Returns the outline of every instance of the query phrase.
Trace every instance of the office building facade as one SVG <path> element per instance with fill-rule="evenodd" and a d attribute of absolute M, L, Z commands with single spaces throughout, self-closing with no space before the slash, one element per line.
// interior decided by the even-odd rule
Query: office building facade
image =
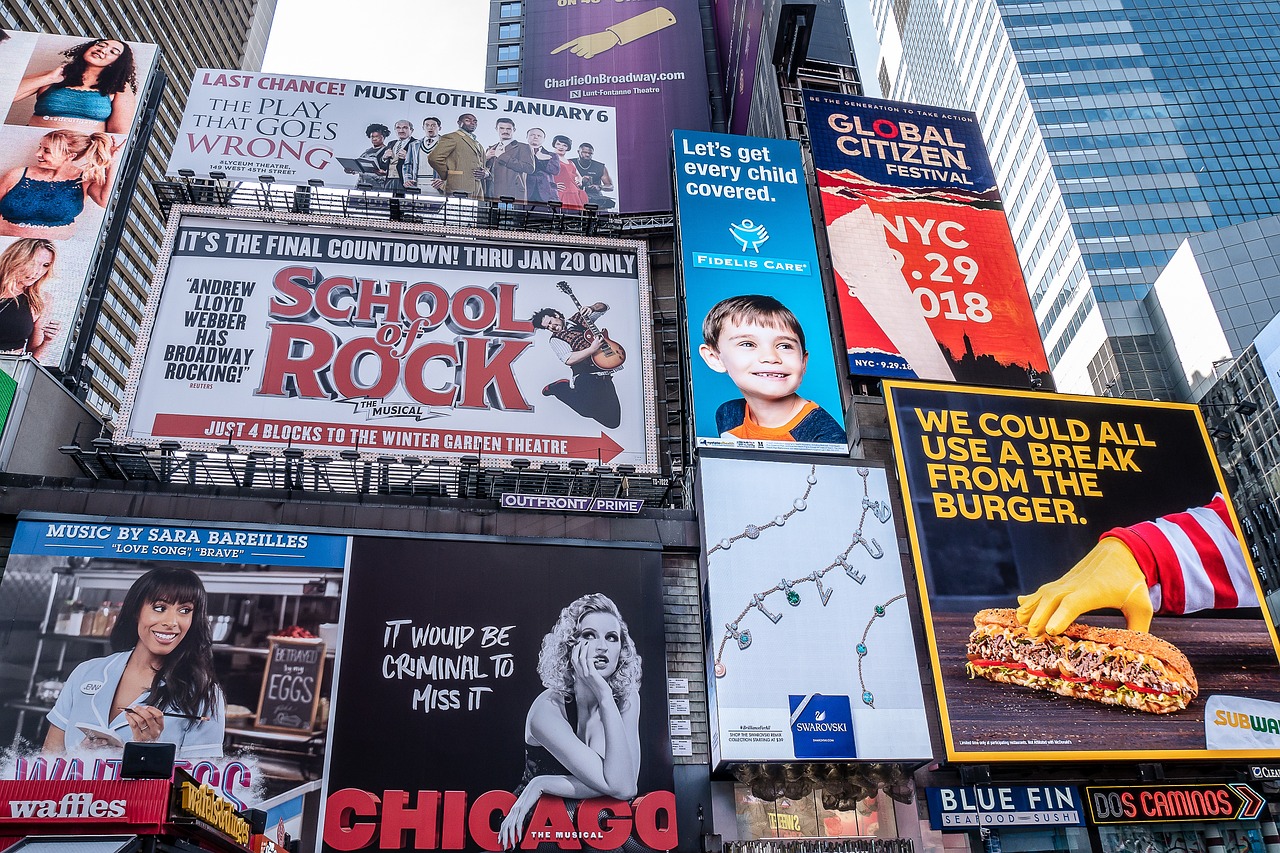
<path fill-rule="evenodd" d="M 1164 399 L 1179 397 L 1144 298 L 1185 237 L 1280 213 L 1280 194 L 1269 168 L 1280 146 L 1280 111 L 1275 90 L 1280 73 L 1274 50 L 1280 3 L 1206 4 L 1172 0 L 1051 0 L 1031 4 L 988 0 L 871 0 L 883 54 L 877 75 L 887 97 L 973 110 L 982 122 L 1058 388 L 1068 391 Z"/>
<path fill-rule="evenodd" d="M 157 111 L 152 137 L 145 153 L 136 193 L 130 205 L 96 327 L 83 333 L 92 335 L 84 362 L 93 369 L 81 378 L 86 401 L 105 417 L 111 417 L 120 404 L 164 226 L 164 219 L 149 182 L 161 178 L 180 123 L 185 97 L 196 67 L 260 68 L 276 4 L 275 0 L 201 0 L 180 4 L 142 4 L 64 0 L 45 3 L 5 0 L 0 3 L 0 27 L 27 31 L 113 37 L 160 45 L 159 69 L 169 79 Z"/>

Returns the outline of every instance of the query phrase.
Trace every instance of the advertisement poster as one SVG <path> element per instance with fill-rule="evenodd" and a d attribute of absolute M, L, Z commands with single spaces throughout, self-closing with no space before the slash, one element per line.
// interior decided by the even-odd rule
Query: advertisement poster
<path fill-rule="evenodd" d="M 848 445 L 831 334 L 816 251 L 804 171 L 797 142 L 679 131 L 674 134 L 679 256 L 686 300 L 691 366 L 697 445 L 848 454 Z"/>
<path fill-rule="evenodd" d="M 629 192 L 616 170 L 618 155 L 615 111 L 610 107 L 393 84 L 290 76 L 232 70 L 196 69 L 167 173 L 173 175 L 186 168 L 206 178 L 212 170 L 222 172 L 231 180 L 256 180 L 265 174 L 282 183 L 302 184 L 319 179 L 328 187 L 395 192 L 414 187 L 424 198 L 465 192 L 470 198 L 509 199 L 535 205 L 559 201 L 566 208 L 582 208 L 580 177 L 575 161 L 584 143 L 593 148 L 595 160 L 613 168 L 614 193 Z"/>
<path fill-rule="evenodd" d="M 176 743 L 178 764 L 238 806 L 267 810 L 270 827 L 280 822 L 310 850 L 316 842 L 314 825 L 302 822 L 302 802 L 322 768 L 334 653 L 318 636 L 338 620 L 348 538 L 293 530 L 163 525 L 82 517 L 19 521 L 0 587 L 0 616 L 9 632 L 0 655 L 0 724 L 15 746 L 0 757 L 0 780 L 110 780 L 118 777 L 123 744 L 134 740 Z M 281 733 L 278 721 L 258 717 L 260 695 L 273 702 L 314 695 L 322 712 L 308 732 Z M 292 637 L 294 655 L 320 654 L 327 660 L 301 675 L 302 661 L 268 661 L 272 637 Z M 138 694 L 136 675 L 145 665 L 159 675 Z"/>
<path fill-rule="evenodd" d="M 876 761 L 927 759 L 931 752 L 901 558 L 884 469 L 842 463 L 779 461 L 765 457 L 745 458 L 712 453 L 702 455 L 698 486 L 704 530 L 709 672 L 712 693 L 712 763 L 859 759 Z"/>
<path fill-rule="evenodd" d="M 620 548 L 423 539 L 358 538 L 354 543 L 344 610 L 343 652 L 334 707 L 333 740 L 325 781 L 324 841 L 326 850 L 393 849 L 499 850 L 504 849 L 675 849 L 677 842 L 667 711 L 661 564 L 659 552 Z"/>
<path fill-rule="evenodd" d="M 671 210 L 670 166 L 667 142 L 673 129 L 706 130 L 710 128 L 707 79 L 702 38 L 702 23 L 697 0 L 631 0 L 625 3 L 566 3 L 559 0 L 525 0 L 521 93 L 528 97 L 546 98 L 580 107 L 602 105 L 617 114 L 618 158 L 611 159 L 599 149 L 590 157 L 606 166 L 605 175 L 623 176 L 626 189 L 611 193 L 589 180 L 582 186 L 602 211 L 615 208 L 627 212 L 658 212 Z M 592 139 L 574 137 L 574 144 Z M 570 157 L 580 157 L 577 147 Z"/>
<path fill-rule="evenodd" d="M 64 36 L 0 30 L 0 111 L 5 115 L 0 130 L 0 352 L 30 353 L 44 366 L 61 368 L 103 233 L 106 208 L 110 207 L 157 51 L 153 44 L 125 42 L 106 32 L 96 37 Z"/>
<path fill-rule="evenodd" d="M 1280 321 L 1273 318 L 1257 335 L 1253 343 L 1256 350 L 1264 372 L 1274 395 L 1280 396 Z"/>
<path fill-rule="evenodd" d="M 811 91 L 805 94 L 806 115 L 813 139 L 813 155 L 831 249 L 850 368 L 853 375 L 906 378 L 1052 390 L 1052 379 L 1000 196 L 975 116 L 969 112 Z"/>
<path fill-rule="evenodd" d="M 1280 741 L 1280 674 L 1275 633 L 1258 608 L 1261 593 L 1198 410 L 1194 406 L 1093 397 L 964 390 L 948 385 L 887 383 L 886 396 L 931 645 L 948 758 L 982 760 L 1273 756 Z"/>
<path fill-rule="evenodd" d="M 205 447 L 347 449 L 381 455 L 391 452 L 446 458 L 474 455 L 501 462 L 515 458 L 657 465 L 646 254 L 636 241 L 565 237 L 518 242 L 505 233 L 452 229 L 448 232 L 342 228 L 312 217 L 280 215 L 271 224 L 245 217 L 206 218 L 190 212 L 172 219 L 144 323 L 121 417 L 128 436 L 145 441 L 175 439 Z"/>

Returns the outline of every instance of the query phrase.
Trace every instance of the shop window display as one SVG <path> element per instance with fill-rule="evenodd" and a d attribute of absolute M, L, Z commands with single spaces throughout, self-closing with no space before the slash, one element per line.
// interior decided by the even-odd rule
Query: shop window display
<path fill-rule="evenodd" d="M 735 784 L 738 836 L 742 841 L 768 838 L 831 837 L 859 837 L 896 838 L 897 830 L 892 801 L 884 794 L 859 800 L 855 809 L 847 810 L 828 809 L 823 806 L 821 790 L 796 798 L 780 797 L 772 802 L 753 796 L 748 785 Z"/>
<path fill-rule="evenodd" d="M 1103 853 L 1205 853 L 1210 847 L 1210 839 L 1220 833 L 1225 853 L 1265 853 L 1260 826 L 1256 821 L 1239 821 L 1228 825 L 1199 823 L 1104 826 L 1098 828 Z"/>

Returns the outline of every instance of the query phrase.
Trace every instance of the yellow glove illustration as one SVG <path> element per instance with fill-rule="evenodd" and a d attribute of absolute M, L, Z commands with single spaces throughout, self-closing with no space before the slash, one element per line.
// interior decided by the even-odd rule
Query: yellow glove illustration
<path fill-rule="evenodd" d="M 1149 630 L 1153 612 L 1145 577 L 1130 549 L 1119 539 L 1109 537 L 1103 539 L 1061 578 L 1043 585 L 1033 593 L 1018 597 L 1017 618 L 1033 637 L 1043 633 L 1060 634 L 1081 614 L 1101 608 L 1116 608 L 1124 612 L 1129 630 L 1145 632 Z"/>
<path fill-rule="evenodd" d="M 616 46 L 627 44 L 637 39 L 673 25 L 677 22 L 674 14 L 662 6 L 612 25 L 601 32 L 582 35 L 563 44 L 553 50 L 552 56 L 568 49 L 572 53 L 585 59 L 589 59 Z"/>

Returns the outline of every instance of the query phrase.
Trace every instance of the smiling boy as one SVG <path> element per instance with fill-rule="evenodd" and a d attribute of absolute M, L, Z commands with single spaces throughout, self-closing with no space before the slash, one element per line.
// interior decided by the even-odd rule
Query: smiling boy
<path fill-rule="evenodd" d="M 803 331 L 795 315 L 775 298 L 762 295 L 740 295 L 720 301 L 708 313 L 703 323 L 704 342 L 698 350 L 710 369 L 727 374 L 744 397 L 723 403 L 716 412 L 717 431 L 722 438 L 777 441 L 846 444 L 846 432 L 831 416 L 814 403 L 799 396 L 797 392 L 806 372 L 808 356 Z"/>

